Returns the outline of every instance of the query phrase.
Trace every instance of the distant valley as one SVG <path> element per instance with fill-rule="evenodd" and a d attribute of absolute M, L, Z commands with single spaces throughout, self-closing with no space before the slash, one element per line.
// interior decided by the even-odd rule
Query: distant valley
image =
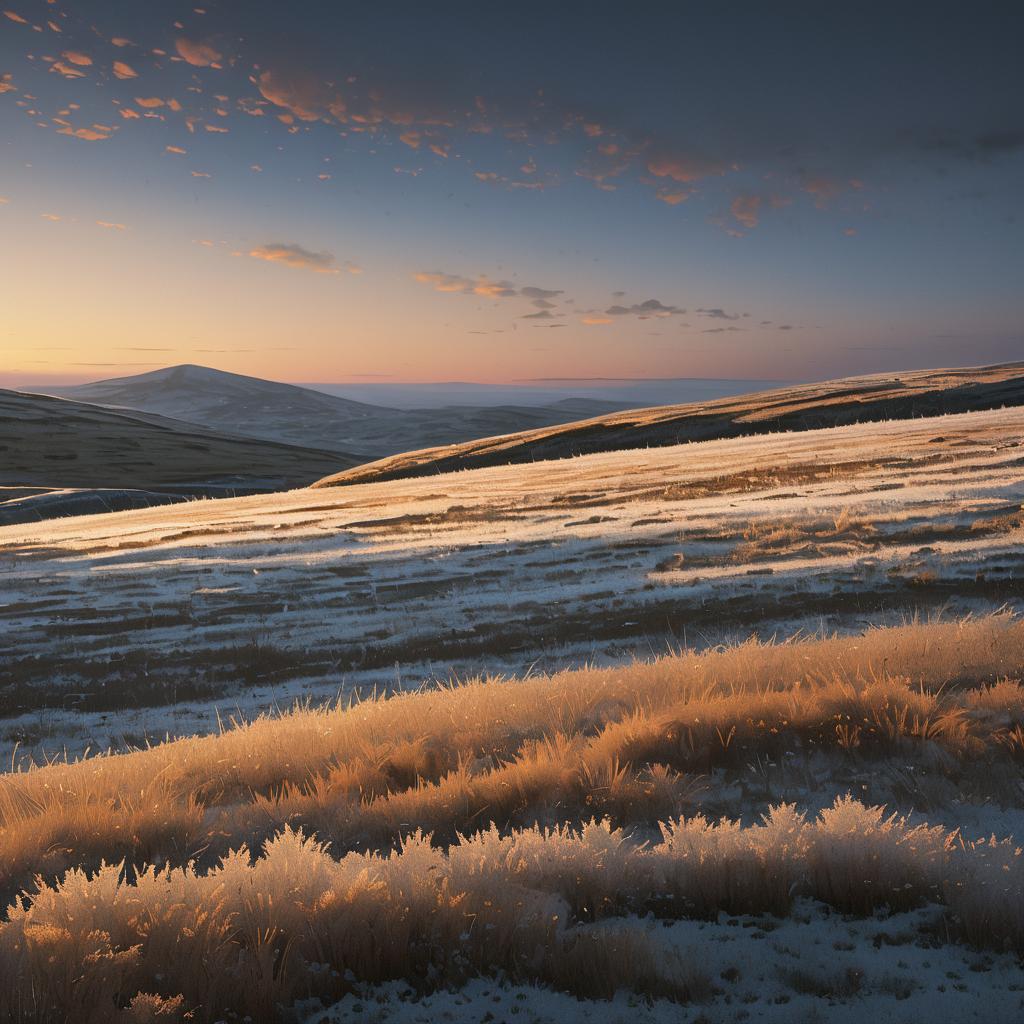
<path fill-rule="evenodd" d="M 414 409 L 403 409 L 355 401 L 308 388 L 191 365 L 181 365 L 125 378 L 56 389 L 52 393 L 80 402 L 161 414 L 211 429 L 266 440 L 362 455 L 361 462 L 417 448 L 456 443 L 487 436 L 545 427 L 623 409 L 626 404 L 585 398 L 554 400 L 549 404 L 464 404 Z"/>

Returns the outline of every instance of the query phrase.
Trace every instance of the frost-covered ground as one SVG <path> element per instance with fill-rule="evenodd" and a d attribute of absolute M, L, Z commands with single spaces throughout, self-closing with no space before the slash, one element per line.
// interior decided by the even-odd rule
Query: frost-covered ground
<path fill-rule="evenodd" d="M 136 742 L 216 727 L 216 712 L 249 714 L 302 697 L 329 698 L 361 686 L 414 686 L 433 678 L 648 656 L 672 645 L 698 645 L 756 632 L 855 628 L 922 609 L 968 610 L 1018 601 L 1024 588 L 1021 507 L 1024 496 L 1024 410 L 1014 409 L 605 454 L 393 482 L 179 505 L 0 529 L 0 693 L 3 743 L 35 751 Z"/>
<path fill-rule="evenodd" d="M 1016 955 L 999 955 L 941 943 L 931 931 L 942 916 L 935 907 L 864 920 L 846 917 L 807 901 L 789 918 L 719 915 L 718 921 L 640 922 L 669 951 L 677 952 L 712 977 L 713 990 L 689 1006 L 620 991 L 611 1001 L 591 1001 L 537 987 L 477 978 L 460 989 L 420 996 L 406 983 L 367 987 L 350 995 L 329 1010 L 317 1009 L 306 1018 L 306 1024 L 436 1024 L 587 1024 L 596 1020 L 608 1024 L 657 1024 L 757 1022 L 815 1024 L 907 1024 L 920 1021 L 987 1024 L 1024 1020 L 1024 970 Z"/>
<path fill-rule="evenodd" d="M 950 945 L 930 947 L 916 935 L 928 911 L 873 920 L 847 920 L 809 908 L 804 916 L 783 921 L 761 918 L 722 918 L 716 923 L 681 922 L 660 930 L 663 942 L 697 961 L 715 977 L 715 992 L 704 1002 L 686 1006 L 620 992 L 612 1001 L 595 1003 L 539 988 L 475 980 L 462 989 L 416 998 L 406 984 L 384 986 L 349 996 L 326 1013 L 320 1009 L 308 1017 L 308 1024 L 411 1022 L 419 1024 L 448 1021 L 458 1024 L 583 1024 L 591 1021 L 666 1024 L 680 1022 L 775 1022 L 816 1022 L 898 1024 L 924 1020 L 969 1022 L 1015 1021 L 1024 1018 L 1024 973 L 1016 956 L 992 956 Z"/>

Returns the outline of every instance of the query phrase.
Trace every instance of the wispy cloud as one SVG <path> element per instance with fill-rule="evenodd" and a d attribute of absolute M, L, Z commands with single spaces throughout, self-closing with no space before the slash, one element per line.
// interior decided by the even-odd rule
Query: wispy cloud
<path fill-rule="evenodd" d="M 698 308 L 695 312 L 709 318 L 725 320 L 739 320 L 743 314 L 732 314 L 727 312 L 721 308 L 717 307 L 713 308 Z"/>
<path fill-rule="evenodd" d="M 59 129 L 58 134 L 66 135 L 86 141 L 103 141 L 108 140 L 111 136 L 113 129 L 96 124 L 90 127 L 76 128 L 69 126 Z"/>
<path fill-rule="evenodd" d="M 563 290 L 543 288 L 536 286 L 518 286 L 512 282 L 501 280 L 494 280 L 484 275 L 474 278 L 438 271 L 417 272 L 413 276 L 417 282 L 430 285 L 437 291 L 448 293 L 472 294 L 487 298 L 499 299 L 510 298 L 524 298 L 532 300 L 533 304 L 543 310 L 553 308 L 554 304 L 549 301 L 563 294 Z"/>
<path fill-rule="evenodd" d="M 605 314 L 610 317 L 625 316 L 635 316 L 641 318 L 657 317 L 661 318 L 686 313 L 685 308 L 665 304 L 654 298 L 628 306 L 619 304 L 610 306 L 605 310 Z"/>
<path fill-rule="evenodd" d="M 293 268 L 307 270 L 322 274 L 339 274 L 342 268 L 338 264 L 336 257 L 328 251 L 314 252 L 296 244 L 273 242 L 258 246 L 249 251 L 248 255 L 254 258 L 271 262 L 280 263 Z"/>
<path fill-rule="evenodd" d="M 661 154 L 649 158 L 647 162 L 647 170 L 657 177 L 666 177 L 681 183 L 693 183 L 708 177 L 724 175 L 732 167 L 724 162 L 689 154 Z"/>
<path fill-rule="evenodd" d="M 741 194 L 734 198 L 730 206 L 730 211 L 737 222 L 750 229 L 758 227 L 762 197 L 756 194 Z"/>

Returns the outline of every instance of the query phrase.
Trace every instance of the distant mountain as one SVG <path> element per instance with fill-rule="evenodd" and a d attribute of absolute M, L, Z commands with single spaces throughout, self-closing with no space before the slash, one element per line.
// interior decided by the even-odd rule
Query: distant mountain
<path fill-rule="evenodd" d="M 50 389 L 50 393 L 93 404 L 160 414 L 221 431 L 291 444 L 362 454 L 365 461 L 406 450 L 459 442 L 490 435 L 544 427 L 623 408 L 619 403 L 580 399 L 557 401 L 548 406 L 514 405 L 456 405 L 439 408 L 402 410 L 350 400 L 309 388 L 275 382 L 194 365 L 180 365 L 138 375 L 71 387 Z"/>
<path fill-rule="evenodd" d="M 514 432 L 457 445 L 407 452 L 337 473 L 315 484 L 319 487 L 389 480 L 489 466 L 565 458 L 582 454 L 668 445 L 744 435 L 832 427 L 858 422 L 914 418 L 1024 404 L 1024 362 L 986 367 L 919 371 L 852 378 L 788 387 L 719 400 L 612 413 L 548 428 Z"/>
<path fill-rule="evenodd" d="M 0 390 L 0 525 L 66 515 L 139 507 L 189 498 L 276 491 L 306 485 L 328 473 L 360 462 L 356 456 L 228 435 L 162 417 L 108 409 L 59 398 Z"/>

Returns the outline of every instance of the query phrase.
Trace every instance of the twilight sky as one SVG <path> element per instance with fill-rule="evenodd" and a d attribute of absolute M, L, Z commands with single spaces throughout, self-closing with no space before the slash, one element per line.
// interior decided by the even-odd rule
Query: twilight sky
<path fill-rule="evenodd" d="M 1024 6 L 1005 4 L 412 3 L 124 0 L 0 0 L 0 386 L 99 379 L 187 361 L 293 381 L 460 380 L 672 376 L 813 379 L 851 373 L 1024 358 L 1024 61 Z"/>

